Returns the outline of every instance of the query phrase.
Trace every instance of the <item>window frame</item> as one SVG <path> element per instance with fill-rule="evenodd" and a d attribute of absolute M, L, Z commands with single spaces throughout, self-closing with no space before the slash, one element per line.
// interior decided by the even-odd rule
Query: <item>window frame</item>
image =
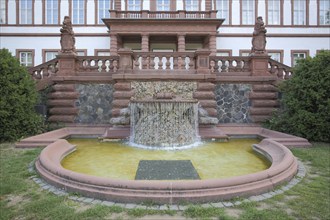
<path fill-rule="evenodd" d="M 320 26 L 330 26 L 330 18 L 329 20 L 329 24 L 321 24 L 321 21 L 320 17 L 321 13 L 320 8 L 321 10 L 320 4 L 321 6 L 321 1 L 327 1 L 325 0 L 317 0 L 317 24 Z"/>
<path fill-rule="evenodd" d="M 294 54 L 299 53 L 305 53 L 305 57 L 306 59 L 309 55 L 309 50 L 291 50 L 291 67 L 292 67 L 296 66 L 293 64 L 295 63 Z"/>
<path fill-rule="evenodd" d="M 309 9 L 310 1 L 308 0 L 291 0 L 291 24 L 294 26 L 308 26 L 309 24 Z M 295 24 L 295 19 L 294 21 L 295 16 L 294 11 L 295 13 L 295 7 L 294 3 L 298 1 L 305 2 L 305 14 L 304 12 L 305 20 L 305 24 Z"/>
<path fill-rule="evenodd" d="M 258 13 L 258 0 L 240 0 L 240 25 L 243 26 L 253 26 L 255 24 L 257 15 Z M 251 24 L 243 24 L 243 1 L 250 1 L 254 2 L 254 13 L 253 20 Z"/>
<path fill-rule="evenodd" d="M 87 49 L 76 49 L 76 52 L 77 56 L 87 56 Z M 85 55 L 78 55 L 78 53 L 82 53 Z"/>
<path fill-rule="evenodd" d="M 196 1 L 197 3 L 197 10 L 187 10 L 187 2 L 188 0 L 184 0 L 183 3 L 183 7 L 185 11 L 201 11 L 201 0 L 189 0 L 190 1 Z"/>
<path fill-rule="evenodd" d="M 18 59 L 21 66 L 24 66 L 28 68 L 30 67 L 34 67 L 35 61 L 34 62 L 35 58 L 35 50 L 33 49 L 16 49 L 16 56 Z M 31 66 L 22 65 L 21 60 L 21 56 L 20 54 L 23 53 L 31 53 L 32 55 L 32 61 Z"/>
<path fill-rule="evenodd" d="M 2 0 L 3 3 L 4 1 L 4 16 L 5 22 L 4 23 L 0 23 L 0 25 L 4 25 L 8 24 L 8 0 Z M 1 16 L 0 18 L 1 20 Z"/>
<path fill-rule="evenodd" d="M 128 3 L 129 0 L 125 0 L 125 10 L 128 11 L 133 11 L 128 9 L 129 8 Z M 135 11 L 141 11 L 143 8 L 143 0 L 139 0 L 140 2 L 140 9 L 138 10 L 132 10 Z M 137 5 L 139 4 L 134 4 Z"/>
<path fill-rule="evenodd" d="M 16 1 L 16 24 L 19 25 L 34 25 L 35 21 L 34 23 L 34 12 L 35 14 L 34 8 L 35 4 L 35 0 L 31 0 L 32 3 L 31 22 L 32 23 L 24 24 L 21 22 L 21 7 L 20 7 L 23 0 L 19 0 L 21 1 Z M 24 1 L 28 1 L 30 0 L 26 0 Z"/>
<path fill-rule="evenodd" d="M 60 19 L 61 9 L 60 11 L 61 7 L 60 7 L 61 5 L 61 0 L 57 0 L 58 2 L 58 16 L 57 23 L 51 23 L 53 24 L 47 23 L 47 15 L 46 10 L 47 12 L 47 6 L 46 8 L 47 2 L 49 0 L 43 0 L 42 2 L 43 6 L 42 4 L 43 14 L 43 18 L 41 19 L 43 19 L 42 23 L 45 25 L 59 25 L 61 21 Z"/>
<path fill-rule="evenodd" d="M 229 20 L 228 21 L 228 23 L 224 23 L 221 25 L 231 25 L 232 23 L 232 0 L 227 0 L 228 2 L 228 19 L 227 17 L 225 21 Z M 216 11 L 217 9 L 217 2 L 221 0 L 214 0 L 214 7 Z M 217 13 L 217 19 L 218 17 L 218 11 Z"/>
<path fill-rule="evenodd" d="M 78 23 L 74 23 L 73 14 L 73 0 L 70 0 L 69 3 L 69 15 L 71 19 L 72 25 L 78 26 L 81 25 L 86 25 L 87 23 L 87 1 L 85 0 L 77 0 L 79 1 L 83 1 L 84 8 L 83 12 L 84 10 L 84 22 L 82 23 L 76 24 Z"/>
<path fill-rule="evenodd" d="M 279 53 L 280 55 L 280 60 L 277 62 L 283 63 L 284 57 L 284 50 L 267 50 L 268 55 L 270 53 Z"/>
<path fill-rule="evenodd" d="M 275 1 L 279 1 L 280 6 L 279 7 L 279 24 L 270 24 L 269 21 L 269 0 L 265 2 L 266 6 L 266 25 L 271 26 L 282 26 L 283 24 L 284 16 L 283 14 L 284 0 L 273 0 Z"/>

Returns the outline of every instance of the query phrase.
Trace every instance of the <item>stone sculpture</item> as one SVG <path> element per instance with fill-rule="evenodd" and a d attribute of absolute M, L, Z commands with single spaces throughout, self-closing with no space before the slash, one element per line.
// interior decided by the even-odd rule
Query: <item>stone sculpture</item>
<path fill-rule="evenodd" d="M 255 24 L 254 29 L 252 41 L 252 46 L 251 53 L 252 55 L 259 54 L 267 54 L 265 47 L 266 47 L 266 35 L 267 29 L 266 31 L 265 26 L 262 17 L 257 17 L 257 20 Z"/>
<path fill-rule="evenodd" d="M 60 45 L 61 43 L 61 53 L 64 54 L 75 54 L 76 52 L 75 43 L 75 39 L 74 32 L 73 32 L 71 20 L 69 16 L 65 16 L 64 19 L 62 27 L 60 30 L 61 34 Z"/>

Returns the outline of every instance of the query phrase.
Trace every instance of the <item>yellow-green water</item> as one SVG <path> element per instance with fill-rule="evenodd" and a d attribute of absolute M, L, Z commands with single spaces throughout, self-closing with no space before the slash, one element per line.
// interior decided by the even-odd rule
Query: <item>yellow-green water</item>
<path fill-rule="evenodd" d="M 107 177 L 117 179 L 121 179 L 134 180 L 138 165 L 140 160 L 191 160 L 201 179 L 205 179 L 224 178 L 258 172 L 266 169 L 271 165 L 268 161 L 253 152 L 252 145 L 260 141 L 256 139 L 241 139 L 231 140 L 225 143 L 215 142 L 208 142 L 198 147 L 184 150 L 174 151 L 152 150 L 146 150 L 127 146 L 123 143 L 117 142 L 100 142 L 96 139 L 69 139 L 68 141 L 77 146 L 77 150 L 63 159 L 61 163 L 64 168 L 77 172 L 96 176 Z"/>

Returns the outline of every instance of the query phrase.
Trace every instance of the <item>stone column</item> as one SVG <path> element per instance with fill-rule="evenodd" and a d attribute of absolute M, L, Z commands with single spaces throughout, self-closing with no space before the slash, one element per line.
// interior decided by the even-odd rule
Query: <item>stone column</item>
<path fill-rule="evenodd" d="M 131 49 L 123 48 L 122 48 L 118 50 L 118 55 L 120 56 L 119 65 L 119 72 L 122 73 L 131 73 L 133 69 L 133 62 L 132 55 L 133 53 Z"/>
<path fill-rule="evenodd" d="M 185 52 L 185 35 L 181 34 L 179 34 L 178 37 L 178 52 Z"/>
<path fill-rule="evenodd" d="M 217 49 L 216 48 L 216 34 L 211 34 L 209 37 L 209 49 L 211 53 L 210 52 L 210 56 L 215 56 L 216 54 Z"/>
<path fill-rule="evenodd" d="M 117 34 L 115 33 L 110 33 L 110 54 L 113 55 L 118 55 L 118 43 Z"/>
<path fill-rule="evenodd" d="M 270 58 L 270 56 L 266 55 L 250 55 L 250 65 L 252 76 L 270 76 L 270 74 L 268 70 L 268 62 Z"/>
<path fill-rule="evenodd" d="M 207 49 L 199 49 L 195 52 L 196 62 L 196 69 L 198 74 L 206 74 L 210 73 L 209 65 L 209 61 L 210 51 Z"/>
<path fill-rule="evenodd" d="M 149 52 L 149 35 L 147 34 L 142 34 L 141 48 L 142 52 Z"/>
<path fill-rule="evenodd" d="M 59 53 L 61 54 L 57 55 L 57 59 L 59 60 L 59 66 L 57 74 L 57 76 L 71 76 L 76 75 L 76 54 L 74 53 Z"/>

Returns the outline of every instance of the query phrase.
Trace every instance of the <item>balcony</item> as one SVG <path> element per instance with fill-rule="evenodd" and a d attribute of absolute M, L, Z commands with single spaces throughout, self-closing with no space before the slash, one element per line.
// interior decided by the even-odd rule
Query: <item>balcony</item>
<path fill-rule="evenodd" d="M 251 81 L 259 79 L 265 80 L 267 78 L 275 80 L 282 80 L 290 78 L 292 74 L 290 67 L 271 59 L 267 56 L 263 58 L 266 68 L 263 74 L 259 75 L 254 74 L 253 63 L 256 59 L 260 62 L 260 57 L 232 56 L 228 57 L 220 56 L 209 56 L 210 52 L 206 50 L 198 50 L 195 52 L 134 52 L 128 49 L 122 49 L 118 51 L 118 56 L 77 56 L 73 55 L 70 57 L 65 56 L 64 58 L 60 55 L 55 59 L 29 69 L 30 74 L 38 83 L 38 88 L 41 89 L 47 85 L 55 81 L 73 81 L 88 82 L 92 81 L 99 82 L 110 82 L 116 79 L 191 79 L 211 79 L 219 81 L 223 80 L 230 81 Z M 68 58 L 73 64 L 71 69 L 66 69 Z"/>
<path fill-rule="evenodd" d="M 217 11 L 187 11 L 183 10 L 175 11 L 151 11 L 147 10 L 137 11 L 124 11 L 110 10 L 110 19 L 216 19 L 216 15 Z"/>

